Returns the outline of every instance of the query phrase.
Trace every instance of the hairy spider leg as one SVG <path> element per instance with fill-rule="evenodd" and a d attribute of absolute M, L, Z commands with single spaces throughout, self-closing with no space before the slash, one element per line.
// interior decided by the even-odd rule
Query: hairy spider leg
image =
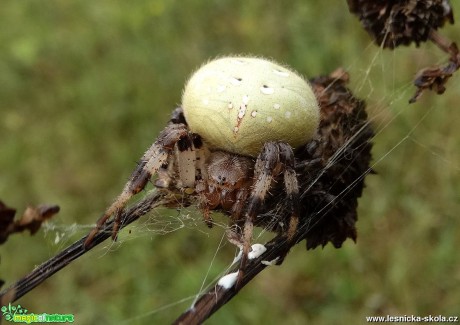
<path fill-rule="evenodd" d="M 205 166 L 206 154 L 201 137 L 197 134 L 192 134 L 188 137 L 180 140 L 175 149 L 177 155 L 170 155 L 167 161 L 157 170 L 158 178 L 155 183 L 155 186 L 159 188 L 168 188 L 174 180 L 173 176 L 177 170 L 179 174 L 179 180 L 175 187 L 186 189 L 195 187 L 195 182 L 197 178 L 199 179 L 206 178 Z M 182 124 L 187 125 L 185 118 L 183 114 L 183 109 L 179 106 L 171 114 L 170 124 Z"/>
<path fill-rule="evenodd" d="M 248 188 L 244 187 L 238 191 L 236 196 L 236 200 L 233 206 L 232 205 L 231 214 L 232 222 L 236 223 L 236 222 L 240 220 L 242 215 L 244 211 L 244 207 L 247 199 L 250 193 Z"/>
<path fill-rule="evenodd" d="M 289 242 L 293 239 L 299 223 L 299 189 L 297 177 L 295 170 L 295 157 L 294 153 L 292 149 L 288 144 L 284 143 L 278 143 L 279 146 L 281 162 L 283 163 L 284 171 L 284 184 L 289 205 L 291 211 L 290 212 L 289 226 L 288 226 L 286 235 Z M 282 260 L 283 257 L 279 259 Z"/>
<path fill-rule="evenodd" d="M 128 201 L 136 194 L 143 190 L 149 180 L 168 159 L 173 152 L 176 144 L 184 139 L 181 145 L 184 148 L 191 143 L 190 136 L 186 125 L 182 124 L 169 124 L 160 134 L 156 141 L 144 154 L 125 186 L 122 192 L 98 221 L 95 228 L 92 230 L 85 241 L 84 246 L 88 247 L 91 243 L 94 237 L 112 215 L 115 215 L 115 219 L 112 238 L 115 240 L 118 229 L 120 216 Z"/>
<path fill-rule="evenodd" d="M 237 287 L 243 277 L 247 261 L 252 239 L 255 218 L 259 212 L 264 200 L 276 177 L 282 173 L 284 174 L 284 184 L 291 211 L 291 215 L 288 228 L 286 234 L 288 240 L 292 240 L 297 228 L 299 220 L 298 215 L 299 215 L 298 184 L 295 169 L 295 163 L 293 150 L 288 144 L 280 142 L 266 142 L 256 161 L 254 175 L 254 184 L 249 198 L 249 202 L 243 231 L 243 251 L 238 274 Z M 284 256 L 279 259 L 282 260 Z"/>

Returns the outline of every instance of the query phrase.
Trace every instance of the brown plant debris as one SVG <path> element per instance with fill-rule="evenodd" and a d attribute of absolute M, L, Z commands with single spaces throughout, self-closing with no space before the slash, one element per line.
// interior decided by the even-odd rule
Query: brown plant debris
<path fill-rule="evenodd" d="M 31 235 L 35 234 L 40 228 L 42 223 L 48 219 L 49 219 L 59 212 L 59 207 L 56 205 L 40 205 L 36 207 L 28 206 L 20 219 L 15 221 L 14 217 L 16 213 L 15 209 L 10 208 L 0 201 L 0 244 L 3 244 L 11 234 L 28 230 L 30 231 Z"/>
<path fill-rule="evenodd" d="M 315 150 L 307 150 L 303 152 L 305 160 L 321 158 L 321 168 L 316 171 L 316 176 L 311 170 L 302 181 L 302 205 L 305 210 L 305 214 L 313 216 L 308 222 L 309 231 L 305 235 L 308 249 L 331 242 L 338 249 L 347 238 L 357 239 L 356 225 L 358 200 L 362 193 L 365 175 L 374 171 L 369 167 L 371 158 L 372 140 L 374 134 L 367 118 L 365 102 L 355 97 L 346 86 L 349 80 L 349 74 L 339 68 L 329 75 L 316 78 L 311 80 L 312 87 L 319 101 L 321 109 L 321 120 L 319 130 L 319 134 L 315 140 L 317 146 Z"/>
<path fill-rule="evenodd" d="M 417 74 L 414 80 L 414 84 L 417 88 L 417 89 L 414 95 L 409 101 L 409 103 L 413 103 L 417 101 L 425 90 L 432 90 L 439 94 L 443 94 L 446 89 L 445 85 L 449 79 L 460 67 L 460 52 L 455 42 L 449 42 L 438 34 L 433 32 L 431 38 L 441 49 L 451 54 L 448 63 L 443 66 L 436 66 L 422 69 Z M 450 45 L 446 45 L 447 41 Z"/>
<path fill-rule="evenodd" d="M 378 45 L 387 48 L 393 49 L 401 45 L 409 45 L 413 42 L 418 46 L 423 42 L 430 40 L 442 50 L 450 55 L 448 63 L 443 66 L 436 66 L 422 69 L 415 75 L 414 84 L 417 88 L 416 92 L 408 103 L 415 103 L 424 91 L 428 89 L 440 94 L 444 93 L 447 81 L 460 66 L 460 58 L 457 45 L 438 34 L 437 30 L 447 22 L 454 24 L 453 12 L 449 0 L 380 0 L 376 1 L 366 0 L 347 0 L 350 11 L 358 17 L 364 27 Z"/>
<path fill-rule="evenodd" d="M 417 45 L 428 40 L 431 30 L 436 30 L 444 25 L 446 21 L 453 24 L 454 20 L 452 9 L 448 0 L 347 0 L 350 11 L 357 16 L 366 30 L 374 39 L 379 46 L 392 49 L 400 45 L 408 45 L 413 42 Z"/>

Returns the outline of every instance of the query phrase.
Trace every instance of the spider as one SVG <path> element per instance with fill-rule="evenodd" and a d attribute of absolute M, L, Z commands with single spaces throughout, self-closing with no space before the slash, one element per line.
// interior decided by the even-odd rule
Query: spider
<path fill-rule="evenodd" d="M 105 212 L 87 238 L 85 245 L 89 245 L 93 238 L 111 216 L 115 219 L 112 237 L 116 239 L 121 214 L 130 199 L 144 188 L 154 174 L 158 175 L 154 185 L 160 189 L 178 191 L 195 199 L 203 213 L 204 219 L 208 226 L 212 226 L 211 211 L 218 209 L 229 215 L 231 228 L 236 230 L 228 235 L 230 241 L 240 246 L 242 253 L 239 270 L 241 276 L 247 261 L 250 250 L 255 220 L 263 211 L 263 204 L 270 190 L 279 182 L 283 183 L 290 216 L 288 224 L 283 230 L 287 240 L 291 240 L 299 222 L 299 188 L 295 171 L 294 149 L 306 143 L 315 135 L 319 122 L 319 108 L 315 97 L 308 83 L 293 71 L 269 60 L 251 57 L 224 57 L 207 63 L 195 72 L 188 82 L 183 93 L 182 106 L 174 110 L 170 122 L 143 156 L 120 195 Z"/>

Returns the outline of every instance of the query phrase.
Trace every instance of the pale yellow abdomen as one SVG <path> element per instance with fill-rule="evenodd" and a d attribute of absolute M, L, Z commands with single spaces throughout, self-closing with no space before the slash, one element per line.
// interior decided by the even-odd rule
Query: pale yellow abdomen
<path fill-rule="evenodd" d="M 199 134 L 210 148 L 223 150 L 238 154 L 256 157 L 265 142 L 270 141 L 283 141 L 295 148 L 305 143 L 312 138 L 316 131 L 319 123 L 320 115 L 317 101 L 309 84 L 295 72 L 271 61 L 259 58 L 245 57 L 225 57 L 207 63 L 194 73 L 186 85 L 183 94 L 182 101 L 185 117 L 191 131 Z"/>

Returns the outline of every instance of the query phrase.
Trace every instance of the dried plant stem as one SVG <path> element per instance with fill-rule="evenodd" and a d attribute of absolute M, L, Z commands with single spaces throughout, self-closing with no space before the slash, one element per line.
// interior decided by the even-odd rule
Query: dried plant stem
<path fill-rule="evenodd" d="M 281 256 L 285 256 L 287 253 L 297 242 L 302 240 L 302 236 L 301 232 L 297 232 L 293 240 L 288 241 L 282 236 L 278 236 L 265 245 L 267 250 L 263 255 L 256 259 L 249 261 L 241 281 L 238 287 L 233 287 L 229 289 L 225 289 L 221 286 L 216 284 L 200 296 L 193 306 L 183 313 L 173 324 L 185 324 L 189 325 L 200 324 L 207 319 L 229 301 L 245 286 L 254 278 L 268 266 L 261 261 L 272 261 Z M 229 273 L 239 270 L 236 268 Z"/>
<path fill-rule="evenodd" d="M 87 236 L 74 243 L 56 255 L 40 265 L 28 274 L 8 288 L 0 292 L 0 305 L 4 305 L 15 301 L 23 296 L 70 263 L 110 237 L 112 233 L 113 222 L 109 222 L 104 227 L 94 238 L 90 247 L 85 247 L 83 245 Z M 157 191 L 152 194 L 148 194 L 145 198 L 123 213 L 120 228 L 122 228 L 133 222 L 157 206 L 165 204 L 165 197 Z"/>
<path fill-rule="evenodd" d="M 177 324 L 200 324 L 236 295 L 239 291 L 263 270 L 267 266 L 261 263 L 262 260 L 273 260 L 279 256 L 284 256 L 297 241 L 301 240 L 299 232 L 295 238 L 289 242 L 283 237 L 278 236 L 267 244 L 267 252 L 257 259 L 248 261 L 247 269 L 238 287 L 226 290 L 217 284 L 199 297 L 194 306 L 183 313 L 175 322 Z M 4 305 L 15 301 L 22 297 L 63 268 L 79 257 L 88 252 L 111 236 L 112 232 L 113 220 L 105 225 L 103 229 L 94 237 L 90 247 L 83 247 L 87 235 L 71 245 L 47 261 L 43 263 L 21 279 L 0 293 L 0 305 Z M 172 206 L 176 202 L 176 197 L 166 197 L 158 192 L 149 195 L 129 209 L 123 213 L 120 228 L 125 227 L 156 207 L 161 206 Z"/>
<path fill-rule="evenodd" d="M 458 53 L 453 53 L 454 48 L 452 47 L 455 46 L 452 41 L 447 38 L 443 36 L 435 30 L 431 30 L 429 37 L 430 40 L 443 51 L 448 54 L 453 55 L 458 55 Z"/>

